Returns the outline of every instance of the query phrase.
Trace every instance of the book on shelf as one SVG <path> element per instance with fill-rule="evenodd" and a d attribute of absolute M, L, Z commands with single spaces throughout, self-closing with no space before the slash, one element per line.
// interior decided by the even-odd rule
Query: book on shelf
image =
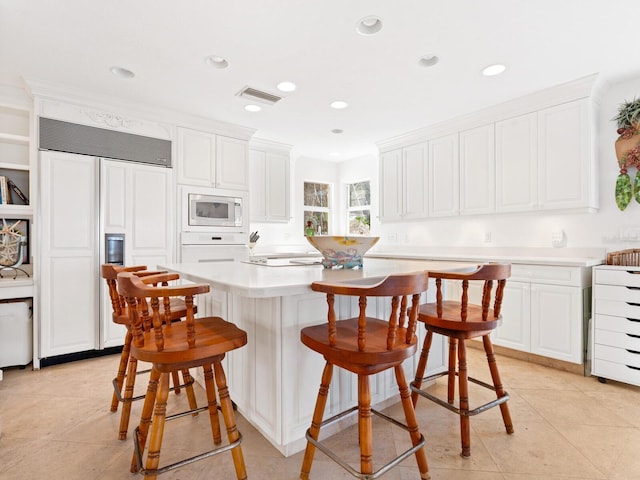
<path fill-rule="evenodd" d="M 22 190 L 10 179 L 5 176 L 0 176 L 0 204 L 10 204 L 14 203 L 13 201 L 12 194 L 15 194 L 25 206 L 29 204 L 28 199 Z"/>

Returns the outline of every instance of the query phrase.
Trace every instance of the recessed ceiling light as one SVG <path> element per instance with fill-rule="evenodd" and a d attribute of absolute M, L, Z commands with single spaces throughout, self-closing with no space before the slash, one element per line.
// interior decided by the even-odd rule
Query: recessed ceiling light
<path fill-rule="evenodd" d="M 356 30 L 359 34 L 364 35 L 372 35 L 379 32 L 382 28 L 383 25 L 381 19 L 375 16 L 367 16 L 359 21 L 356 25 Z"/>
<path fill-rule="evenodd" d="M 249 104 L 244 106 L 245 110 L 251 112 L 257 112 L 261 111 L 261 107 L 257 105 L 253 104 Z"/>
<path fill-rule="evenodd" d="M 295 91 L 297 87 L 295 83 L 288 81 L 282 81 L 284 82 L 280 82 L 277 86 L 278 90 L 285 92 L 291 92 Z"/>
<path fill-rule="evenodd" d="M 339 134 L 343 133 L 343 130 L 341 129 L 332 129 L 331 132 L 335 134 Z"/>
<path fill-rule="evenodd" d="M 223 69 L 228 67 L 229 65 L 228 61 L 224 58 L 220 56 L 215 55 L 211 55 L 205 58 L 205 63 L 214 68 Z"/>
<path fill-rule="evenodd" d="M 344 101 L 335 101 L 331 103 L 330 106 L 335 109 L 344 109 L 344 108 L 348 107 L 348 103 Z"/>
<path fill-rule="evenodd" d="M 481 73 L 486 76 L 494 76 L 503 73 L 506 69 L 505 65 L 499 64 L 494 64 L 484 68 Z"/>
<path fill-rule="evenodd" d="M 114 66 L 110 68 L 111 73 L 118 77 L 123 78 L 129 79 L 134 77 L 135 75 L 132 71 L 122 67 Z"/>
<path fill-rule="evenodd" d="M 435 55 L 431 54 L 429 54 L 422 56 L 418 61 L 419 65 L 425 67 L 430 67 L 436 65 L 439 61 L 439 57 Z"/>

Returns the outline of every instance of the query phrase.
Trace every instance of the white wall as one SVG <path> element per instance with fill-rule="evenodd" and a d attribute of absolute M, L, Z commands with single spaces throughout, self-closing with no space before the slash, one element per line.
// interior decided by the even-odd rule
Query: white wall
<path fill-rule="evenodd" d="M 640 204 L 634 201 L 622 212 L 616 207 L 614 195 L 615 182 L 619 172 L 613 144 L 617 138 L 616 125 L 612 120 L 620 103 L 640 96 L 640 76 L 607 87 L 603 91 L 600 106 L 597 137 L 598 147 L 600 206 L 598 213 L 551 214 L 539 213 L 457 217 L 410 222 L 380 224 L 377 218 L 372 218 L 372 234 L 382 236 L 377 248 L 396 246 L 494 246 L 551 247 L 551 232 L 561 228 L 566 234 L 566 247 L 574 248 L 587 247 L 605 247 L 609 251 L 640 247 L 640 242 L 620 241 L 620 228 L 640 227 Z M 346 204 L 345 184 L 370 179 L 373 196 L 372 216 L 378 216 L 378 164 L 376 156 L 370 155 L 340 163 L 299 157 L 294 163 L 291 212 L 294 219 L 288 224 L 252 224 L 253 229 L 259 228 L 265 244 L 304 245 L 302 230 L 302 185 L 305 180 L 328 182 L 334 184 L 334 199 L 342 205 Z M 333 233 L 342 234 L 346 229 L 344 207 L 335 212 L 340 216 L 340 224 L 336 226 L 335 218 Z M 491 242 L 485 242 L 485 237 L 488 232 L 491 238 Z M 636 173 L 630 168 L 631 177 Z"/>

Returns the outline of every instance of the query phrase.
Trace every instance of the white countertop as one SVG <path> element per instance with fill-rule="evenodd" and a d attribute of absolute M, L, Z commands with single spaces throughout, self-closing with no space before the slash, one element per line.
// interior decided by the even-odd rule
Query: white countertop
<path fill-rule="evenodd" d="M 297 265 L 272 267 L 267 265 L 238 262 L 218 262 L 171 264 L 158 265 L 159 268 L 177 272 L 185 279 L 193 282 L 210 284 L 212 288 L 250 298 L 264 298 L 302 294 L 311 292 L 310 286 L 313 281 L 339 282 L 365 278 L 383 277 L 392 274 L 429 270 L 448 271 L 467 271 L 471 269 L 468 264 L 448 261 L 400 260 L 365 258 L 362 270 L 335 270 L 325 269 L 320 265 Z"/>

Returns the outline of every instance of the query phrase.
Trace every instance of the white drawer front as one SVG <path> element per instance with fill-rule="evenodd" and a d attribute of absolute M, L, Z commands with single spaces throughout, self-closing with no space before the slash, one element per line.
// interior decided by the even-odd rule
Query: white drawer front
<path fill-rule="evenodd" d="M 528 281 L 533 283 L 537 283 L 572 286 L 581 286 L 581 267 L 534 265 L 512 264 L 511 280 L 516 281 Z"/>
<path fill-rule="evenodd" d="M 607 345 L 617 347 L 621 349 L 627 349 L 640 352 L 640 336 L 624 333 L 597 329 L 595 332 L 594 341 L 596 345 Z"/>
<path fill-rule="evenodd" d="M 595 302 L 595 313 L 609 315 L 625 317 L 635 319 L 640 319 L 640 305 L 631 305 L 628 303 L 621 301 L 602 299 L 597 298 Z"/>
<path fill-rule="evenodd" d="M 640 287 L 640 271 L 614 270 L 596 268 L 594 269 L 595 277 L 595 283 L 600 284 L 621 285 L 625 286 Z"/>
<path fill-rule="evenodd" d="M 623 364 L 633 370 L 635 368 L 640 369 L 640 352 L 629 351 L 624 349 L 603 345 L 597 345 L 596 343 L 594 351 L 594 357 L 598 360 L 606 360 L 611 362 Z"/>
<path fill-rule="evenodd" d="M 595 296 L 596 300 L 600 299 L 619 300 L 625 302 L 640 304 L 640 288 L 621 286 L 623 285 L 607 285 L 597 284 L 595 291 Z"/>
<path fill-rule="evenodd" d="M 592 373 L 593 375 L 607 378 L 635 385 L 640 385 L 640 369 L 638 370 L 630 368 L 623 364 L 612 362 L 605 360 L 598 360 L 593 362 L 592 367 Z"/>
<path fill-rule="evenodd" d="M 605 330 L 640 336 L 640 320 L 635 320 L 624 317 L 596 314 L 594 321 L 596 330 Z"/>

